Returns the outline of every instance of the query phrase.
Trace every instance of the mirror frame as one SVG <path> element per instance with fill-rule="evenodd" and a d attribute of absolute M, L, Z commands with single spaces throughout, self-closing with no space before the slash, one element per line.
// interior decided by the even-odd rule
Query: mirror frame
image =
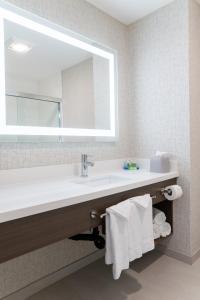
<path fill-rule="evenodd" d="M 117 72 L 116 53 L 115 51 L 101 46 L 97 43 L 62 27 L 30 13 L 15 7 L 0 0 L 0 66 L 1 64 L 0 80 L 0 135 L 10 135 L 41 136 L 60 136 L 83 137 L 105 137 L 116 138 L 117 102 Z M 6 124 L 6 111 L 5 78 L 5 66 L 4 31 L 4 21 L 7 20 L 58 40 L 65 43 L 75 46 L 81 49 L 102 57 L 108 60 L 109 66 L 110 102 L 110 129 L 94 129 L 72 128 L 45 127 L 29 126 L 15 126 Z"/>

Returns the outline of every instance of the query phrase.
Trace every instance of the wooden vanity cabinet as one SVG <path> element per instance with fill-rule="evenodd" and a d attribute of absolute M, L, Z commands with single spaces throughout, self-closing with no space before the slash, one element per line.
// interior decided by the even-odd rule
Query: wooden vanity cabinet
<path fill-rule="evenodd" d="M 176 184 L 176 178 L 161 182 L 107 196 L 81 203 L 57 209 L 34 215 L 10 221 L 4 223 L 0 223 L 0 263 L 4 262 L 29 252 L 40 248 L 88 230 L 102 224 L 102 219 L 98 216 L 105 212 L 106 208 L 132 197 L 142 195 L 149 192 L 152 196 L 156 196 L 153 200 L 153 204 L 162 209 L 166 214 L 168 222 L 173 226 L 173 202 L 167 201 L 161 193 L 161 189 L 169 185 Z M 96 210 L 98 214 L 97 218 L 92 219 L 90 215 L 92 210 Z"/>

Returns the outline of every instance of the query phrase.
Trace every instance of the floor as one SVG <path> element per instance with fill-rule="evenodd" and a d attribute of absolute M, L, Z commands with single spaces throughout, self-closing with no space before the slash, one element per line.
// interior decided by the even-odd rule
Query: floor
<path fill-rule="evenodd" d="M 161 254 L 157 252 L 153 251 L 142 259 L 135 262 L 128 271 L 123 272 L 123 273 L 119 280 L 115 281 L 112 278 L 111 268 L 105 265 L 102 259 L 97 261 L 90 265 L 67 277 L 61 281 L 47 288 L 35 295 L 29 298 L 29 300 L 67 300 L 65 299 L 75 300 L 141 300 L 200 300 L 200 259 L 192 266 L 186 264 Z"/>

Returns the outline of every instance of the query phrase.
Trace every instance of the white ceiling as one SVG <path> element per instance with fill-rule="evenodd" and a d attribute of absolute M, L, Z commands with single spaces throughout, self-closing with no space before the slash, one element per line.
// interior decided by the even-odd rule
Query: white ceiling
<path fill-rule="evenodd" d="M 116 19 L 125 24 L 128 25 L 140 19 L 158 9 L 169 4 L 170 3 L 174 1 L 175 0 L 85 0 L 88 2 L 92 4 L 98 8 Z"/>

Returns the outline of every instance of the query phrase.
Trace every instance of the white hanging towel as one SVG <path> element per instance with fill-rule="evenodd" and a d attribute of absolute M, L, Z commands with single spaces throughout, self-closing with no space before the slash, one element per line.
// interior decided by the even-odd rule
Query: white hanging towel
<path fill-rule="evenodd" d="M 129 268 L 129 224 L 130 206 L 129 201 L 124 201 L 111 207 L 106 210 L 106 249 L 105 260 L 106 264 L 113 264 L 113 279 L 117 279 L 121 276 L 121 271 Z"/>
<path fill-rule="evenodd" d="M 129 229 L 128 236 L 129 234 L 129 260 L 130 262 L 133 261 L 138 258 L 142 257 L 143 252 L 142 245 L 142 240 L 143 236 L 142 229 L 141 219 L 137 206 L 134 202 L 129 200 L 130 210 Z"/>
<path fill-rule="evenodd" d="M 113 278 L 117 280 L 120 276 L 122 271 L 129 268 L 129 262 L 141 257 L 142 254 L 154 249 L 153 227 L 152 220 L 152 201 L 150 195 L 144 195 L 146 196 L 132 198 L 109 208 L 106 211 L 106 251 L 105 260 L 106 264 L 113 264 Z"/>
<path fill-rule="evenodd" d="M 145 195 L 136 197 L 129 199 L 130 203 L 132 204 L 134 203 L 137 209 L 137 215 L 139 216 L 140 220 L 141 245 L 142 253 L 143 254 L 154 249 L 155 248 L 153 231 L 152 210 L 152 200 L 151 195 L 147 194 Z"/>

